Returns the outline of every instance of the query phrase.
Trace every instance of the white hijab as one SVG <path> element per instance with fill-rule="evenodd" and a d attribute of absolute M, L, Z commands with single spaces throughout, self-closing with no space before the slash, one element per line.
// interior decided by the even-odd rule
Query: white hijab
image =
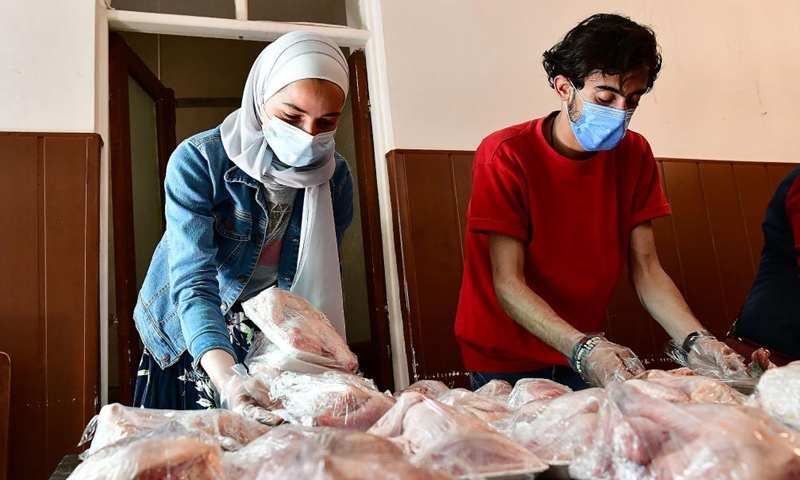
<path fill-rule="evenodd" d="M 286 168 L 275 164 L 275 157 L 263 134 L 262 121 L 266 101 L 287 85 L 302 79 L 321 79 L 330 81 L 341 88 L 346 97 L 349 85 L 349 74 L 346 58 L 333 41 L 324 36 L 308 32 L 296 31 L 284 35 L 265 48 L 256 60 L 248 76 L 244 89 L 241 107 L 229 115 L 221 124 L 221 137 L 225 151 L 234 164 L 250 176 L 259 181 L 271 180 L 287 186 L 305 189 L 304 203 L 297 270 L 291 290 L 306 299 L 325 314 L 342 337 L 345 338 L 345 329 L 340 268 L 331 194 L 329 182 L 335 170 L 334 156 L 311 169 Z"/>

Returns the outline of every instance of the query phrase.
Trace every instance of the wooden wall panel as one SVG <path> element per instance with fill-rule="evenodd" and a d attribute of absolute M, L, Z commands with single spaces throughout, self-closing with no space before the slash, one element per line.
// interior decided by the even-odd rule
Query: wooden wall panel
<path fill-rule="evenodd" d="M 678 249 L 684 274 L 686 301 L 695 306 L 694 311 L 696 316 L 707 323 L 711 319 L 724 318 L 724 302 L 717 260 L 698 168 L 698 164 L 678 162 L 670 163 L 664 162 L 664 171 L 672 213 Z"/>
<path fill-rule="evenodd" d="M 675 282 L 700 320 L 717 335 L 723 336 L 737 315 L 757 268 L 763 242 L 761 225 L 767 204 L 776 186 L 796 165 L 661 159 L 659 163 L 664 190 L 672 206 L 673 215 L 653 220 L 655 240 L 662 266 Z M 412 378 L 439 378 L 462 369 L 459 350 L 452 331 L 463 269 L 463 252 L 458 263 L 453 251 L 463 246 L 471 180 L 472 152 L 426 151 L 392 151 L 388 156 L 395 215 L 395 235 L 405 303 L 404 318 L 410 359 Z M 650 368 L 673 367 L 662 351 L 669 337 L 643 308 L 629 283 L 627 267 L 611 298 L 603 328 L 610 338 L 633 348 Z"/>
<path fill-rule="evenodd" d="M 475 155 L 469 154 L 458 154 L 452 155 L 453 169 L 452 167 L 454 185 L 456 197 L 456 204 L 458 211 L 458 215 L 460 230 L 460 240 L 462 259 L 462 270 L 465 257 L 465 250 L 464 241 L 466 236 L 467 224 L 467 213 L 472 187 L 472 166 Z"/>
<path fill-rule="evenodd" d="M 401 265 L 400 275 L 403 286 L 406 344 L 410 376 L 413 381 L 423 378 L 439 379 L 449 384 L 462 386 L 466 385 L 466 377 L 453 331 L 463 268 L 462 244 L 459 208 L 460 199 L 456 185 L 453 157 L 447 154 L 443 160 L 437 156 L 419 152 L 408 152 L 390 157 L 393 187 L 393 203 L 399 228 L 396 232 L 396 246 Z M 469 166 L 459 160 L 460 167 Z"/>
<path fill-rule="evenodd" d="M 0 350 L 10 353 L 12 368 L 9 478 L 46 479 L 65 454 L 78 452 L 76 445 L 86 424 L 95 413 L 98 389 L 99 357 L 98 331 L 99 269 L 99 136 L 90 134 L 0 134 L 0 204 L 13 213 L 14 225 L 0 232 L 0 249 L 9 254 L 0 256 L 0 323 Z"/>
<path fill-rule="evenodd" d="M 740 203 L 745 221 L 753 271 L 757 271 L 764 242 L 761 226 L 768 202 L 774 190 L 770 187 L 770 182 L 765 165 L 749 163 L 738 163 L 733 166 L 740 199 Z"/>
<path fill-rule="evenodd" d="M 699 163 L 699 170 L 706 207 L 706 213 L 710 226 L 716 259 L 716 263 L 722 288 L 724 307 L 721 318 L 722 324 L 705 325 L 717 335 L 724 335 L 730 327 L 732 319 L 737 317 L 755 273 L 751 263 L 745 220 L 743 216 L 732 163 Z M 700 318 L 701 322 L 708 323 L 717 319 L 707 319 Z"/>

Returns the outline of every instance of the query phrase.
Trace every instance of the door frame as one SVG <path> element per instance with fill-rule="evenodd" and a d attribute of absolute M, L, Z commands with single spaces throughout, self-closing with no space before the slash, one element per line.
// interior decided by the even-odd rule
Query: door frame
<path fill-rule="evenodd" d="M 353 50 L 348 59 L 350 75 L 350 90 L 353 115 L 354 136 L 356 151 L 358 185 L 365 260 L 365 272 L 368 282 L 367 292 L 370 317 L 371 357 L 377 364 L 375 369 L 378 377 L 373 379 L 381 390 L 394 390 L 394 381 L 387 301 L 387 295 L 379 204 L 378 179 L 374 159 L 374 147 L 367 74 L 367 62 L 364 49 Z"/>
<path fill-rule="evenodd" d="M 165 226 L 163 185 L 168 158 L 176 147 L 175 130 L 175 105 L 174 92 L 163 85 L 142 60 L 124 41 L 121 36 L 112 32 L 109 36 L 109 104 L 110 136 L 111 206 L 113 217 L 116 308 L 115 315 L 118 325 L 118 353 L 120 384 L 120 401 L 129 406 L 132 402 L 137 369 L 142 352 L 139 337 L 133 319 L 133 312 L 137 297 L 136 267 L 131 164 L 131 138 L 130 133 L 129 76 L 135 80 L 155 102 L 158 151 L 159 176 L 162 189 L 161 202 L 162 225 Z"/>

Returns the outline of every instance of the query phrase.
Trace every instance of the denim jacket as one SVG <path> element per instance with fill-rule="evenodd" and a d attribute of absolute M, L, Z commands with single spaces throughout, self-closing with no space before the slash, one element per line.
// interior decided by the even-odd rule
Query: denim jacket
<path fill-rule="evenodd" d="M 180 144 L 170 158 L 164 182 L 167 228 L 154 253 L 134 310 L 134 320 L 144 344 L 161 368 L 173 365 L 187 349 L 196 363 L 207 350 L 222 349 L 234 355 L 224 317 L 242 292 L 258 262 L 267 228 L 268 217 L 266 201 L 259 182 L 235 166 L 224 151 L 219 128 L 190 137 Z M 337 152 L 335 173 L 330 181 L 337 238 L 339 244 L 353 217 L 353 180 L 346 162 Z M 289 289 L 295 276 L 298 257 L 304 195 L 298 191 L 284 239 L 279 261 L 277 286 Z"/>

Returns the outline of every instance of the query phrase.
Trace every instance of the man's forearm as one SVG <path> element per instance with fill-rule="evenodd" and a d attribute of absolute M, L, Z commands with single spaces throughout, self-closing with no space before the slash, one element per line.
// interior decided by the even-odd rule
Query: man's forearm
<path fill-rule="evenodd" d="M 509 316 L 528 331 L 570 359 L 573 347 L 584 335 L 564 320 L 540 297 L 533 292 L 525 283 L 518 279 L 509 279 L 496 282 L 495 290 L 500 305 Z"/>
<path fill-rule="evenodd" d="M 633 282 L 641 302 L 647 310 L 667 332 L 674 339 L 682 340 L 690 333 L 704 329 L 700 323 L 692 313 L 686 302 L 672 280 L 660 266 L 653 268 L 649 273 L 632 265 L 633 277 Z"/>

